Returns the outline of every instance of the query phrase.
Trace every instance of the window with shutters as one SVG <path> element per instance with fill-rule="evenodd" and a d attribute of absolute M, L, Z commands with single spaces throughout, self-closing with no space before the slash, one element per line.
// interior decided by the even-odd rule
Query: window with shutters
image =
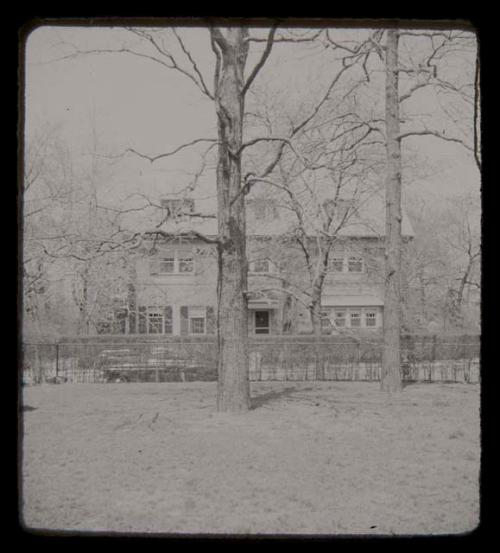
<path fill-rule="evenodd" d="M 162 307 L 148 307 L 147 316 L 147 334 L 163 334 L 164 328 L 164 313 Z"/>
<path fill-rule="evenodd" d="M 205 334 L 206 328 L 206 307 L 188 307 L 189 331 L 190 334 Z"/>

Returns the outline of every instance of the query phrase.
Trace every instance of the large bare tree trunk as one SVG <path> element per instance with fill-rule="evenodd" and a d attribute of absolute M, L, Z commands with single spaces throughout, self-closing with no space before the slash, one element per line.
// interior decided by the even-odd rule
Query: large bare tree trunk
<path fill-rule="evenodd" d="M 246 233 L 244 195 L 238 193 L 241 186 L 241 155 L 244 103 L 244 70 L 248 54 L 247 29 L 240 27 L 227 29 L 217 43 L 220 49 L 220 65 L 216 77 L 215 95 L 219 142 L 217 176 L 218 220 L 219 231 L 218 262 L 218 383 L 217 406 L 219 411 L 237 411 L 248 410 L 250 406 L 249 381 L 247 298 L 245 294 L 247 289 Z"/>
<path fill-rule="evenodd" d="M 387 30 L 386 57 L 386 140 L 387 162 L 386 199 L 386 238 L 385 259 L 386 269 L 383 335 L 384 339 L 381 381 L 381 390 L 390 392 L 400 391 L 402 387 L 400 368 L 401 293 L 401 252 L 402 248 L 401 227 L 401 164 L 398 80 L 398 46 L 399 32 L 395 29 Z"/>

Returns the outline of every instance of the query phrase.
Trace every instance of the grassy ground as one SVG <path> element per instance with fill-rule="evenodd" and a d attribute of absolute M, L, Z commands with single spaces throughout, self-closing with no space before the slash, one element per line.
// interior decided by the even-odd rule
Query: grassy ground
<path fill-rule="evenodd" d="M 24 388 L 23 491 L 23 520 L 29 528 L 132 532 L 193 533 L 354 534 L 432 534 L 468 532 L 477 525 L 479 517 L 479 389 L 477 385 L 414 384 L 398 395 L 382 394 L 377 383 L 282 382 L 278 383 L 251 383 L 254 409 L 243 415 L 215 414 L 215 383 L 110 384 L 43 385 Z"/>

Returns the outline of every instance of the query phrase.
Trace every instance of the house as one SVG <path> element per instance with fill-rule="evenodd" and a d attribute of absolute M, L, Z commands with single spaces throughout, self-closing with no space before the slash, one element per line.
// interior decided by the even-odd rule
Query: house
<path fill-rule="evenodd" d="M 114 314 L 114 325 L 101 326 L 100 332 L 197 336 L 216 333 L 217 275 L 217 260 L 215 246 L 204 241 L 202 237 L 214 238 L 217 234 L 217 220 L 198 211 L 195 198 L 185 200 L 163 199 L 162 204 L 168 216 L 163 219 L 160 228 L 163 236 L 156 235 L 144 245 L 133 268 L 128 294 Z M 288 212 L 270 198 L 249 198 L 247 202 L 248 314 L 249 333 L 253 335 L 310 333 L 312 329 L 307 294 L 308 277 L 303 253 L 291 237 L 295 231 Z M 338 232 L 330 252 L 321 300 L 321 324 L 324 333 L 376 331 L 382 328 L 385 205 L 383 196 L 379 193 L 373 195 L 354 211 L 353 217 Z M 313 257 L 319 234 L 311 223 L 306 236 Z M 406 243 L 414 235 L 408 217 L 403 213 L 402 232 Z"/>

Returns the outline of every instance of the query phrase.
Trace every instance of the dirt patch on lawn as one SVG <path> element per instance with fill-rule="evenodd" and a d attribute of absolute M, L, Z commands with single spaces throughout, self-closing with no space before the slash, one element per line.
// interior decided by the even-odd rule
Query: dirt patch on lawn
<path fill-rule="evenodd" d="M 479 389 L 478 385 L 415 384 L 397 395 L 382 394 L 377 383 L 252 383 L 252 410 L 242 415 L 217 414 L 214 410 L 216 383 L 86 384 L 41 385 L 24 389 L 25 404 L 33 409 L 24 411 L 23 464 L 23 513 L 25 524 L 31 528 L 97 531 L 173 533 L 372 534 L 434 534 L 470 532 L 479 522 Z"/>

